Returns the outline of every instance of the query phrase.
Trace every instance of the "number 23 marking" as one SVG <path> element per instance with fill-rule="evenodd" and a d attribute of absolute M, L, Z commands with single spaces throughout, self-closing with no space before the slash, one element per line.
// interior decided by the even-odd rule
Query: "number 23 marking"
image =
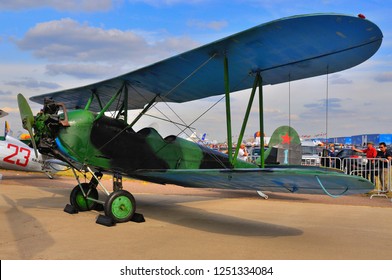
<path fill-rule="evenodd" d="M 28 165 L 30 154 L 30 150 L 26 148 L 17 146 L 17 145 L 12 144 L 8 144 L 7 148 L 9 149 L 13 149 L 14 151 L 12 154 L 6 157 L 4 157 L 3 161 L 13 164 L 15 164 L 24 167 Z M 19 153 L 23 153 L 22 154 L 24 161 L 25 162 L 21 162 L 20 159 L 13 160 L 13 158 L 19 154 Z"/>

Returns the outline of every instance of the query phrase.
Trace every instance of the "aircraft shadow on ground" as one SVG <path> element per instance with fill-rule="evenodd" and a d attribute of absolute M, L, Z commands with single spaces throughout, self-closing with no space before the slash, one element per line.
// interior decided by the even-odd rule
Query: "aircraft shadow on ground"
<path fill-rule="evenodd" d="M 275 224 L 252 220 L 246 218 L 236 217 L 228 214 L 212 213 L 199 208 L 189 207 L 180 204 L 183 203 L 203 200 L 206 198 L 196 197 L 191 198 L 187 197 L 181 202 L 178 201 L 179 197 L 177 195 L 174 203 L 173 198 L 168 198 L 164 200 L 155 201 L 147 195 L 145 196 L 137 196 L 138 207 L 138 211 L 145 216 L 146 222 L 150 219 L 154 219 L 177 225 L 195 229 L 203 231 L 227 235 L 246 236 L 281 237 L 282 236 L 297 236 L 303 234 L 303 231 L 296 228 Z"/>
<path fill-rule="evenodd" d="M 11 174 L 13 175 L 6 174 L 8 175 L 3 175 L 3 178 L 4 179 L 0 180 L 0 186 L 5 184 L 9 185 L 13 184 L 18 185 L 30 185 L 33 180 L 34 184 L 34 185 L 43 187 L 56 185 L 54 186 L 59 187 L 65 187 L 69 188 L 73 186 L 66 180 L 61 180 L 64 178 L 54 176 L 54 178 L 53 179 L 49 179 L 46 175 L 42 174 L 32 174 L 21 172 L 21 175 L 17 175 Z"/>
<path fill-rule="evenodd" d="M 147 224 L 149 219 L 157 220 L 202 231 L 229 235 L 244 236 L 259 236 L 268 237 L 291 236 L 297 236 L 303 234 L 302 230 L 282 225 L 262 222 L 239 217 L 224 213 L 212 213 L 199 208 L 192 207 L 181 205 L 188 202 L 195 202 L 209 200 L 217 200 L 219 196 L 208 197 L 196 195 L 166 195 L 158 194 L 156 195 L 134 194 L 137 202 L 137 212 L 141 213 L 145 216 Z M 15 205 L 26 208 L 57 209 L 61 212 L 69 201 L 70 188 L 56 187 L 62 181 L 55 182 L 46 178 L 47 181 L 45 191 L 54 195 L 40 198 L 30 198 L 18 199 L 17 203 L 13 202 Z M 253 193 L 240 192 L 238 193 L 233 192 L 228 196 L 233 197 L 252 197 Z M 95 216 L 104 212 L 92 211 L 90 212 L 79 213 L 79 215 L 89 214 Z M 32 180 L 28 177 L 16 177 L 17 181 L 26 180 Z M 68 187 L 70 182 L 64 182 Z M 261 203 L 263 203 L 263 199 L 259 198 Z M 227 197 L 227 191 L 223 196 Z M 116 226 L 123 226 L 121 223 Z M 253 197 L 257 198 L 256 193 Z M 92 223 L 96 221 L 92 219 Z M 139 226 L 135 223 L 134 226 Z"/>
<path fill-rule="evenodd" d="M 10 234 L 12 234 L 15 245 L 17 249 L 17 255 L 11 259 L 33 259 L 36 255 L 50 247 L 54 245 L 54 240 L 47 231 L 38 220 L 24 211 L 19 209 L 19 203 L 17 203 L 7 196 L 6 195 L 2 195 L 3 198 L 10 207 L 4 212 L 7 222 L 7 224 L 11 230 Z M 32 246 L 30 237 L 40 235 L 40 240 L 44 240 L 41 246 L 36 246 L 36 243 Z M 30 231 L 26 231 L 26 227 L 28 227 Z M 30 250 L 26 250 L 27 247 Z M 18 222 L 14 222 L 17 220 Z"/>
<path fill-rule="evenodd" d="M 297 236 L 303 234 L 303 231 L 292 227 L 260 221 L 251 220 L 246 218 L 236 217 L 229 214 L 214 213 L 198 208 L 185 206 L 181 203 L 194 202 L 216 199 L 197 196 L 167 195 L 140 195 L 135 195 L 137 203 L 137 212 L 143 214 L 147 223 L 152 219 L 172 224 L 207 232 L 229 235 L 242 236 L 260 236 L 264 237 Z M 48 198 L 48 197 L 36 199 L 23 199 L 18 201 L 18 205 L 26 205 L 23 207 L 46 208 L 50 209 L 57 208 L 60 212 L 68 202 L 68 196 L 65 190 L 58 190 L 50 188 L 49 191 L 54 192 L 54 197 Z M 95 211 L 89 212 L 81 212 L 75 215 L 91 215 L 93 224 L 98 214 L 103 214 L 103 212 Z M 125 224 L 117 224 L 118 227 L 124 226 L 125 230 Z M 132 225 L 139 226 L 136 222 Z"/>

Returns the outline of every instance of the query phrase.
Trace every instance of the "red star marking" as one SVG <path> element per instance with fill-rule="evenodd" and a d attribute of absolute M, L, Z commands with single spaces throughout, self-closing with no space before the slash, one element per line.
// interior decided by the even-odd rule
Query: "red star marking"
<path fill-rule="evenodd" d="M 290 144 L 290 140 L 291 141 L 293 137 L 290 137 L 287 132 L 286 135 L 282 136 L 281 135 L 282 140 L 282 144 Z"/>

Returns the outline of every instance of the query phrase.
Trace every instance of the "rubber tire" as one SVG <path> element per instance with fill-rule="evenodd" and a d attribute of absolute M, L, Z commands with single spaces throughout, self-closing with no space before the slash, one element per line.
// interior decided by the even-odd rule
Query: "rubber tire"
<path fill-rule="evenodd" d="M 85 198 L 79 186 L 80 185 L 76 185 L 71 192 L 70 197 L 70 201 L 71 205 L 75 207 L 78 211 L 89 211 L 95 209 L 98 203 L 94 201 L 89 200 Z M 98 200 L 98 192 L 96 188 L 91 188 L 91 190 L 88 196 L 88 197 L 93 199 Z M 89 183 L 82 183 L 81 185 L 83 189 L 84 193 L 86 193 L 90 190 Z"/>
<path fill-rule="evenodd" d="M 120 191 L 115 191 L 110 194 L 105 203 L 104 211 L 105 209 L 105 215 L 113 219 L 116 223 L 120 223 L 127 222 L 131 220 L 135 212 L 136 208 L 136 203 L 134 198 L 132 194 L 127 191 L 123 190 L 118 190 Z"/>

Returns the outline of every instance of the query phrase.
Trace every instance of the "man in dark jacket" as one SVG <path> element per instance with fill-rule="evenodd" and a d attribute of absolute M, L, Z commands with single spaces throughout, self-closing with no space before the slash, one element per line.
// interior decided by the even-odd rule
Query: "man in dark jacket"
<path fill-rule="evenodd" d="M 379 150 L 376 157 L 382 159 L 382 165 L 380 162 L 379 167 L 379 171 L 380 169 L 379 176 L 382 187 L 381 191 L 384 192 L 388 192 L 389 190 L 390 174 L 390 170 L 392 155 L 392 151 L 388 150 L 386 145 L 383 141 L 379 145 L 380 152 Z"/>

